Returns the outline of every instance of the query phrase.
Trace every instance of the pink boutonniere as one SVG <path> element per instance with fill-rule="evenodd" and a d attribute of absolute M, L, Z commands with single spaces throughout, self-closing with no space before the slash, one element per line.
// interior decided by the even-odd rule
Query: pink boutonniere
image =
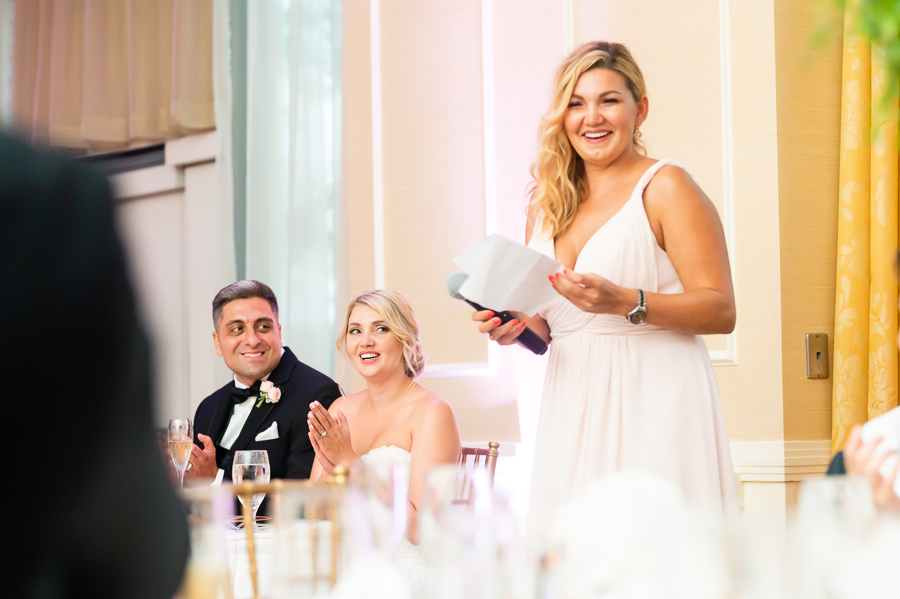
<path fill-rule="evenodd" d="M 258 409 L 262 404 L 263 402 L 270 403 L 277 403 L 281 397 L 281 390 L 277 387 L 275 387 L 273 383 L 269 381 L 265 381 L 261 383 L 260 388 L 259 400 L 256 406 Z"/>

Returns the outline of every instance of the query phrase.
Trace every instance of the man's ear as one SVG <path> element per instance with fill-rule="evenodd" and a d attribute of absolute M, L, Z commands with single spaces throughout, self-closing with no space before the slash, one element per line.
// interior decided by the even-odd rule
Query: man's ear
<path fill-rule="evenodd" d="M 223 352 L 219 342 L 219 339 L 216 331 L 212 333 L 217 355 L 221 357 L 222 355 L 223 357 Z"/>

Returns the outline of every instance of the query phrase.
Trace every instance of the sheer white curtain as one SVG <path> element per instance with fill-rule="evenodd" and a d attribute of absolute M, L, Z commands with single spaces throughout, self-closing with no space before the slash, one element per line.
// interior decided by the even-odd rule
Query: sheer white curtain
<path fill-rule="evenodd" d="M 340 89 L 341 3 L 328 0 L 281 0 L 269 2 L 248 2 L 247 10 L 246 276 L 268 283 L 278 295 L 284 343 L 290 346 L 300 360 L 326 373 L 333 374 L 336 288 L 336 238 L 340 153 Z"/>
<path fill-rule="evenodd" d="M 213 52 L 212 59 L 214 102 L 217 119 L 218 140 L 219 148 L 216 163 L 216 193 L 218 208 L 214 224 L 217 230 L 218 246 L 216 250 L 218 257 L 216 264 L 218 280 L 225 281 L 224 285 L 235 280 L 236 272 L 234 229 L 234 187 L 232 128 L 231 130 L 233 87 L 231 60 L 230 29 L 231 17 L 229 3 L 216 0 L 213 5 Z"/>

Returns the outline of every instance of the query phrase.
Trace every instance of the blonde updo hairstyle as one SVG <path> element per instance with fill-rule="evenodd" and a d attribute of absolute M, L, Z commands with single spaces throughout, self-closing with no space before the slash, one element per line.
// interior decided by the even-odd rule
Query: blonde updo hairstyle
<path fill-rule="evenodd" d="M 606 69 L 619 73 L 624 79 L 636 103 L 646 96 L 646 88 L 641 71 L 627 47 L 623 44 L 606 42 L 590 42 L 574 50 L 559 67 L 554 80 L 552 105 L 542 119 L 539 138 L 539 150 L 532 167 L 533 182 L 532 186 L 530 204 L 535 205 L 543 214 L 543 230 L 553 238 L 562 233 L 572 224 L 580 204 L 586 195 L 587 189 L 583 160 L 573 149 L 566 133 L 565 119 L 574 88 L 580 76 L 591 69 Z M 644 155 L 646 151 L 635 130 L 632 139 L 635 148 Z"/>
<path fill-rule="evenodd" d="M 415 379 L 423 372 L 425 365 L 425 356 L 419 338 L 419 327 L 416 321 L 414 311 L 407 299 L 397 292 L 382 290 L 376 290 L 362 293 L 351 301 L 347 309 L 344 327 L 336 342 L 336 348 L 346 356 L 346 343 L 351 313 L 356 306 L 362 304 L 371 308 L 380 315 L 392 333 L 396 336 L 403 346 L 404 373 L 408 378 Z"/>

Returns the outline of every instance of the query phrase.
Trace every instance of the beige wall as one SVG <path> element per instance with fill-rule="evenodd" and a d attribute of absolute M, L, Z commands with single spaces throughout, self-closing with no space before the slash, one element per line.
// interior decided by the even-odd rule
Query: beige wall
<path fill-rule="evenodd" d="M 468 307 L 444 295 L 443 280 L 454 269 L 451 258 L 481 236 L 495 232 L 523 240 L 524 200 L 540 117 L 547 107 L 554 68 L 574 45 L 596 38 L 627 42 L 641 65 L 648 84 L 651 114 L 642 128 L 651 156 L 676 158 L 694 175 L 722 215 L 734 277 L 738 314 L 735 333 L 706 339 L 716 370 L 740 494 L 747 514 L 772 514 L 780 523 L 795 497 L 799 481 L 822 473 L 830 458 L 831 380 L 805 379 L 805 333 L 833 333 L 833 317 L 839 127 L 840 39 L 811 50 L 811 33 L 827 21 L 813 14 L 814 0 L 635 0 L 612 2 L 596 0 L 462 0 L 454 3 L 345 1 L 345 230 L 342 313 L 348 297 L 379 285 L 397 290 L 411 298 L 421 321 L 431 371 L 422 383 L 447 398 L 456 408 L 464 441 L 518 441 L 523 461 L 531 459 L 545 361 L 515 348 L 490 348 L 471 325 Z M 839 17 L 830 22 L 839 31 Z"/>
<path fill-rule="evenodd" d="M 827 333 L 829 338 L 829 357 L 832 358 L 837 236 L 838 174 L 840 135 L 841 55 L 840 37 L 836 36 L 819 52 L 808 42 L 825 17 L 814 18 L 809 4 L 802 2 L 781 2 L 776 4 L 775 19 L 776 72 L 778 111 L 778 185 L 781 249 L 784 438 L 799 441 L 831 438 L 832 378 L 809 380 L 805 377 L 805 333 Z M 840 31 L 840 16 L 833 13 L 827 16 L 835 31 Z"/>
<path fill-rule="evenodd" d="M 217 199 L 215 158 L 219 150 L 217 134 L 213 132 L 172 141 L 166 144 L 166 164 L 112 176 L 111 181 L 116 199 L 120 231 L 129 259 L 132 276 L 152 347 L 156 424 L 163 427 L 170 418 L 193 417 L 200 400 L 230 380 L 230 372 L 215 352 L 212 338 L 211 301 L 217 291 L 232 281 L 233 269 L 222 248 L 223 237 L 219 231 L 221 204 Z"/>
<path fill-rule="evenodd" d="M 839 42 L 810 52 L 809 37 L 820 21 L 810 16 L 812 0 L 698 0 L 690 3 L 646 0 L 624 2 L 467 0 L 452 3 L 380 2 L 375 74 L 381 85 L 372 86 L 372 1 L 348 0 L 345 4 L 346 211 L 348 216 L 347 289 L 350 295 L 376 285 L 375 271 L 383 267 L 383 285 L 405 293 L 417 307 L 431 364 L 484 363 L 488 349 L 468 321 L 468 308 L 443 294 L 443 279 L 454 268 L 449 258 L 489 231 L 522 240 L 523 203 L 540 115 L 546 109 L 553 70 L 570 45 L 597 38 L 627 42 L 641 65 L 649 86 L 650 117 L 642 129 L 652 156 L 677 158 L 693 174 L 723 215 L 735 277 L 739 321 L 735 333 L 706 340 L 714 356 L 729 433 L 734 441 L 821 441 L 829 438 L 831 380 L 805 379 L 804 333 L 832 333 L 833 314 L 840 59 Z M 516 387 L 503 380 L 515 372 L 515 358 L 500 352 L 491 375 L 426 378 L 425 383 L 457 406 L 464 435 L 516 440 Z M 379 211 L 384 220 L 383 251 L 377 247 L 375 229 Z M 382 211 L 372 201 L 382 197 Z"/>
<path fill-rule="evenodd" d="M 782 414 L 780 264 L 780 252 L 777 173 L 777 119 L 773 3 L 746 0 L 731 3 L 730 22 L 732 92 L 732 113 L 735 219 L 735 238 L 732 248 L 738 316 L 736 335 L 738 340 L 738 366 L 717 371 L 729 433 L 732 439 L 773 441 L 783 439 Z"/>

